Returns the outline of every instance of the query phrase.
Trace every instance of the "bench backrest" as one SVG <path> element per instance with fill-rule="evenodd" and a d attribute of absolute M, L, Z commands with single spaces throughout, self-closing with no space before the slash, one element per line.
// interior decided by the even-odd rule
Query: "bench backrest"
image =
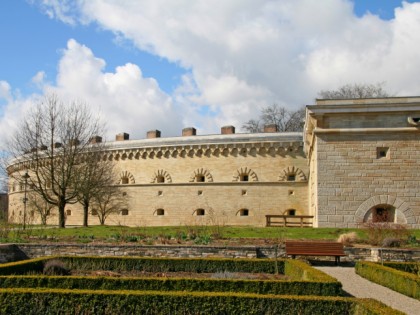
<path fill-rule="evenodd" d="M 335 254 L 340 255 L 344 255 L 344 248 L 342 243 L 336 242 L 313 242 L 291 241 L 285 241 L 286 249 L 286 254 L 322 254 L 331 255 Z"/>

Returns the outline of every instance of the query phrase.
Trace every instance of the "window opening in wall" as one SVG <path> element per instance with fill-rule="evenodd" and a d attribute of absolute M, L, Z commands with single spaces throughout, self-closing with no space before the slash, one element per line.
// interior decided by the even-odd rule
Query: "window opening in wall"
<path fill-rule="evenodd" d="M 156 215 L 159 216 L 163 216 L 165 214 L 165 210 L 163 209 L 157 209 L 156 211 Z"/>
<path fill-rule="evenodd" d="M 205 210 L 203 209 L 197 209 L 196 211 L 196 215 L 199 216 L 204 216 L 205 214 Z"/>
<path fill-rule="evenodd" d="M 196 182 L 205 182 L 205 176 L 203 175 L 197 175 L 196 178 Z"/>
<path fill-rule="evenodd" d="M 242 209 L 239 211 L 239 215 L 242 216 L 249 216 L 249 210 L 247 209 Z"/>
<path fill-rule="evenodd" d="M 71 216 L 72 215 L 72 211 L 70 210 L 66 210 L 66 214 L 67 216 Z"/>
<path fill-rule="evenodd" d="M 294 191 L 293 190 L 289 190 L 288 193 L 290 195 L 294 195 Z"/>
<path fill-rule="evenodd" d="M 128 209 L 122 209 L 121 211 L 121 215 L 126 216 L 124 215 L 128 215 L 129 212 Z"/>
<path fill-rule="evenodd" d="M 242 190 L 241 193 L 242 196 L 247 195 L 247 190 Z"/>
<path fill-rule="evenodd" d="M 249 180 L 249 176 L 245 174 L 240 176 L 240 181 L 248 182 Z"/>
<path fill-rule="evenodd" d="M 125 196 L 127 195 L 127 192 L 123 192 L 122 195 Z"/>
<path fill-rule="evenodd" d="M 203 191 L 199 190 L 197 193 L 198 196 L 199 194 L 199 196 L 203 194 Z"/>
<path fill-rule="evenodd" d="M 121 178 L 121 184 L 125 184 L 124 185 L 129 183 L 129 181 L 128 177 L 125 177 Z"/>
<path fill-rule="evenodd" d="M 372 216 L 373 222 L 393 222 L 394 220 L 392 212 L 390 209 L 383 207 L 378 207 L 374 209 L 373 210 L 373 218 Z"/>
<path fill-rule="evenodd" d="M 287 181 L 295 181 L 296 179 L 296 175 L 294 174 L 289 174 L 287 177 Z"/>
<path fill-rule="evenodd" d="M 96 209 L 92 209 L 91 214 L 91 215 L 95 216 L 99 214 L 98 213 Z"/>
<path fill-rule="evenodd" d="M 158 177 L 157 175 L 156 182 L 159 183 L 165 183 L 165 179 L 164 176 L 159 175 Z"/>
<path fill-rule="evenodd" d="M 296 214 L 296 210 L 294 209 L 290 209 L 286 211 L 286 215 L 295 216 Z"/>
<path fill-rule="evenodd" d="M 387 147 L 378 147 L 377 150 L 377 159 L 388 159 L 389 157 L 389 148 Z"/>
<path fill-rule="evenodd" d="M 163 195 L 163 191 L 158 191 L 157 194 L 158 196 L 162 196 Z"/>

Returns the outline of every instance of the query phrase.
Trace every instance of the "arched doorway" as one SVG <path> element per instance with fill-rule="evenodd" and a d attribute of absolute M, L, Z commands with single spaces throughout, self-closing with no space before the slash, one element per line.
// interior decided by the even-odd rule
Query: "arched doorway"
<path fill-rule="evenodd" d="M 363 222 L 367 222 L 380 223 L 389 222 L 391 223 L 396 222 L 395 215 L 395 207 L 391 205 L 385 204 L 381 204 L 373 207 L 367 211 L 364 217 Z"/>

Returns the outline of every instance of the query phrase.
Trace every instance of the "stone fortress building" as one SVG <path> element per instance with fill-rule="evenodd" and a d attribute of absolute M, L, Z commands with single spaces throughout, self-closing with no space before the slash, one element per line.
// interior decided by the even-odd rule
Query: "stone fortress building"
<path fill-rule="evenodd" d="M 278 133 L 274 126 L 266 126 L 263 133 L 247 134 L 237 134 L 233 126 L 222 127 L 219 135 L 196 135 L 195 128 L 184 128 L 181 137 L 161 138 L 158 130 L 148 132 L 145 140 L 129 140 L 129 135 L 124 133 L 116 135 L 116 141 L 108 143 L 105 155 L 116 163 L 119 174 L 119 183 L 124 195 L 129 196 L 127 208 L 109 217 L 105 223 L 135 226 L 170 226 L 201 224 L 266 226 L 266 215 L 306 217 L 302 221 L 317 227 L 357 227 L 366 221 L 403 223 L 413 228 L 420 228 L 420 97 L 396 97 L 390 98 L 334 100 L 317 100 L 316 105 L 307 106 L 304 133 Z M 11 182 L 9 193 L 9 218 L 14 220 L 23 214 L 22 190 L 18 183 Z M 78 205 L 68 205 L 66 211 L 66 225 L 82 225 L 82 207 Z M 99 224 L 98 218 L 93 215 L 89 218 L 89 224 Z M 56 223 L 57 217 L 51 217 L 49 223 Z"/>

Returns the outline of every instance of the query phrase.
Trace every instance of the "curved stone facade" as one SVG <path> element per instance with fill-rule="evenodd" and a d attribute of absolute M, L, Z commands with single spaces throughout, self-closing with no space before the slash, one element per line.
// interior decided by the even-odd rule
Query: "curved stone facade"
<path fill-rule="evenodd" d="M 117 224 L 135 226 L 159 226 L 201 224 L 206 225 L 248 225 L 261 226 L 265 225 L 265 215 L 281 215 L 292 209 L 298 214 L 308 214 L 307 199 L 307 184 L 308 168 L 303 149 L 302 135 L 298 133 L 261 133 L 259 134 L 229 134 L 198 136 L 193 135 L 169 138 L 155 138 L 139 140 L 128 140 L 128 135 L 117 137 L 118 141 L 108 143 L 104 158 L 112 160 L 116 163 L 119 176 L 119 185 L 128 199 L 129 205 L 126 210 L 107 219 L 106 224 Z M 9 217 L 16 222 L 22 215 L 23 208 L 21 187 L 10 188 L 10 208 Z M 66 225 L 80 225 L 82 221 L 82 209 L 80 205 L 67 205 Z M 89 224 L 99 224 L 97 217 L 90 215 Z M 57 217 L 50 217 L 50 223 L 56 223 Z M 11 182 L 11 187 L 18 186 Z"/>

